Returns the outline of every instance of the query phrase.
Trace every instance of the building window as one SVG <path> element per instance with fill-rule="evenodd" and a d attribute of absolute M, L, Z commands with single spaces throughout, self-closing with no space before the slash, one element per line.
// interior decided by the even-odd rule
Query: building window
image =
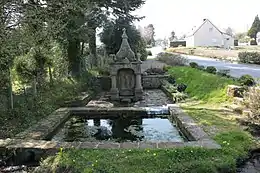
<path fill-rule="evenodd" d="M 213 30 L 213 28 L 209 28 L 209 32 L 212 32 Z"/>

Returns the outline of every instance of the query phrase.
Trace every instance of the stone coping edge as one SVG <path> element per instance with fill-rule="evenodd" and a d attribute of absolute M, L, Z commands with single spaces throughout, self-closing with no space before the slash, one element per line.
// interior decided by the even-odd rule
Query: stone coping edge
<path fill-rule="evenodd" d="M 73 149 L 71 148 L 80 149 L 166 149 L 184 147 L 200 147 L 210 149 L 220 149 L 222 148 L 218 145 L 209 140 L 204 140 L 188 142 L 133 142 L 116 143 L 112 142 L 57 142 L 53 141 L 37 140 L 14 139 L 6 139 L 4 140 L 0 140 L 0 148 L 3 148 L 9 150 L 18 150 L 16 149 L 23 150 L 29 149 L 50 150 L 60 150 L 60 148 L 67 149 Z"/>
<path fill-rule="evenodd" d="M 188 139 L 189 141 L 193 142 L 204 141 L 208 141 L 212 146 L 217 148 L 221 148 L 222 147 L 218 144 L 212 139 L 210 137 L 197 123 L 176 104 L 175 105 L 171 105 L 169 108 L 170 114 L 170 118 L 173 118 L 176 123 L 178 128 L 181 129 L 181 130 Z"/>
<path fill-rule="evenodd" d="M 59 129 L 60 126 L 67 121 L 70 117 L 70 109 L 68 108 L 60 108 L 44 119 L 40 121 L 34 125 L 22 132 L 16 135 L 15 138 L 22 139 L 27 139 L 42 140 L 44 139 L 45 140 L 51 137 L 54 132 Z"/>

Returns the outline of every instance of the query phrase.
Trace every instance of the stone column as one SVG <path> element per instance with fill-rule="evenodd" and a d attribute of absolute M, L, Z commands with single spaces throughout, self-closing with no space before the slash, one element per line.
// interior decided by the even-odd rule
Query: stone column
<path fill-rule="evenodd" d="M 116 75 L 113 74 L 111 77 L 111 90 L 115 91 L 117 88 L 116 84 L 117 86 Z"/>
<path fill-rule="evenodd" d="M 116 70 L 112 72 L 111 75 L 111 88 L 110 92 L 111 100 L 116 101 L 120 100 L 119 99 L 119 91 L 117 87 L 117 78 L 116 80 L 117 76 L 117 72 Z"/>
<path fill-rule="evenodd" d="M 141 74 L 139 73 L 137 74 L 136 75 L 136 90 L 142 90 L 141 78 Z"/>

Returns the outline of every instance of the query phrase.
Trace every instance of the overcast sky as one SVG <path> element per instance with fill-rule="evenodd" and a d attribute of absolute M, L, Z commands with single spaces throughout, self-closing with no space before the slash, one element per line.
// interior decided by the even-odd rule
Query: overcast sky
<path fill-rule="evenodd" d="M 178 36 L 180 36 L 190 31 L 193 26 L 197 26 L 201 24 L 204 18 L 207 18 L 214 24 L 222 30 L 228 27 L 234 28 L 235 32 L 242 32 L 247 30 L 251 25 L 256 15 L 260 13 L 260 0 L 146 0 L 146 4 L 140 9 L 135 12 L 137 14 L 143 16 L 147 16 L 140 22 L 136 23 L 136 25 L 146 26 L 150 23 L 154 25 L 156 34 L 156 38 L 160 38 L 169 37 L 171 31 L 174 30 Z"/>

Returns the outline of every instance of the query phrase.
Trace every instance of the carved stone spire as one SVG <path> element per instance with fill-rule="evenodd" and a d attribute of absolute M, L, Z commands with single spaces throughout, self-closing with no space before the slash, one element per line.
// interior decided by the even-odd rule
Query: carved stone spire
<path fill-rule="evenodd" d="M 121 46 L 120 48 L 116 55 L 116 59 L 119 61 L 123 61 L 126 57 L 131 63 L 131 61 L 135 61 L 136 60 L 135 55 L 135 54 L 132 50 L 128 42 L 128 37 L 126 33 L 126 29 L 125 28 L 123 29 L 122 40 Z"/>

